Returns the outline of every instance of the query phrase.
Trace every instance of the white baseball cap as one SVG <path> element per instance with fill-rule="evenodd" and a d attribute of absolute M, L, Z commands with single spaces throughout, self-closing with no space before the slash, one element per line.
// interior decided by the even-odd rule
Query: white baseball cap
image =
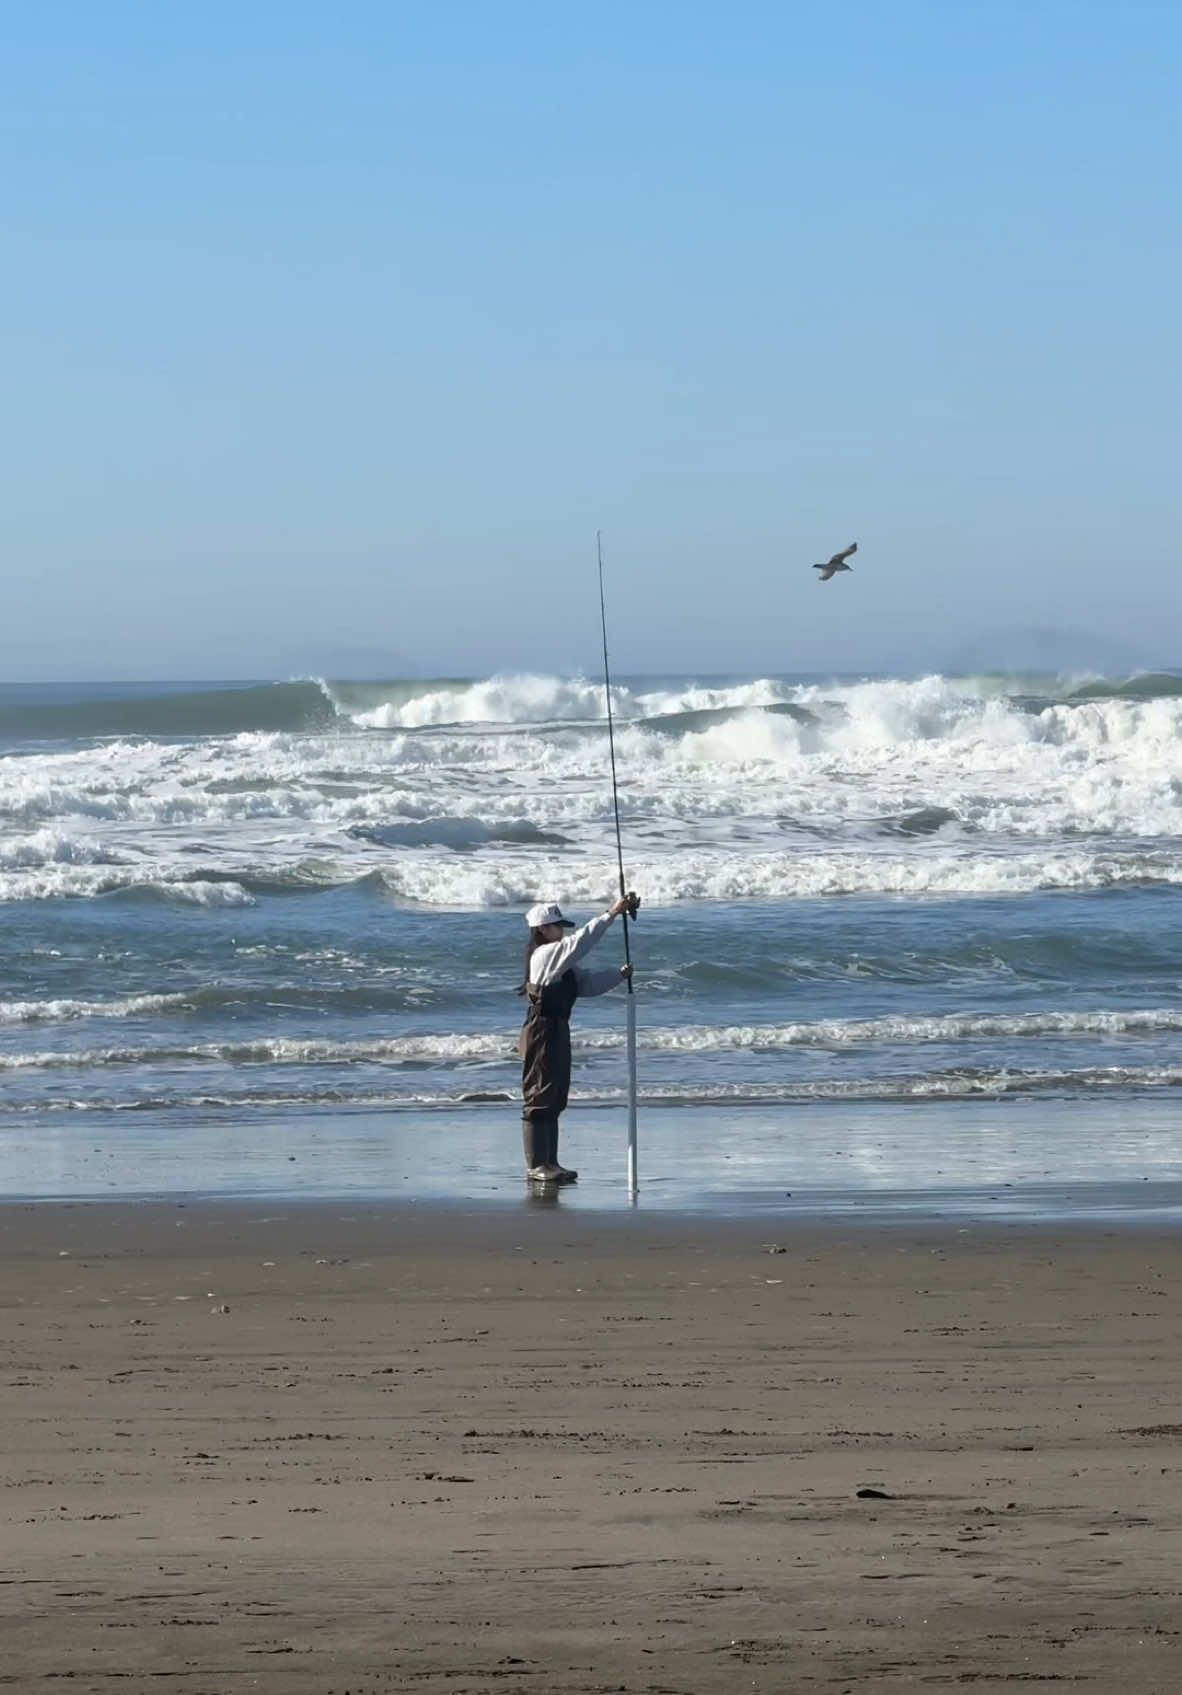
<path fill-rule="evenodd" d="M 532 906 L 525 915 L 526 925 L 533 930 L 552 925 L 557 925 L 567 928 L 575 928 L 574 922 L 566 918 L 556 903 L 543 903 Z"/>

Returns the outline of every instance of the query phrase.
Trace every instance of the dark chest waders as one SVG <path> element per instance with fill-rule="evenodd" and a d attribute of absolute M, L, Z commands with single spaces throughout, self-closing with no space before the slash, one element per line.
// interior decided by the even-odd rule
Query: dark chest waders
<path fill-rule="evenodd" d="M 555 982 L 541 987 L 530 984 L 527 988 L 528 1007 L 518 1046 L 522 1057 L 523 1135 L 525 1158 L 528 1167 L 557 1163 L 558 1117 L 567 1105 L 571 1076 L 570 1015 L 578 995 L 577 979 L 572 968 Z"/>

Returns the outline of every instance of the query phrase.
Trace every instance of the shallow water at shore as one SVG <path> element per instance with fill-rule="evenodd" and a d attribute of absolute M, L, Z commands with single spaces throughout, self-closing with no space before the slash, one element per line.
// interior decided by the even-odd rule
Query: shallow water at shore
<path fill-rule="evenodd" d="M 247 686 L 0 690 L 0 1193 L 180 1187 L 279 1191 L 290 1174 L 318 1184 L 494 1194 L 516 1181 L 517 983 L 526 904 L 555 896 L 583 917 L 610 897 L 616 877 L 602 694 L 587 678 L 519 677 L 339 685 L 309 679 Z M 1181 1149 L 1182 1053 L 1182 675 L 1128 678 L 647 678 L 619 686 L 621 801 L 630 875 L 646 901 L 635 936 L 647 1203 L 791 1188 L 913 1192 L 998 1182 L 1138 1180 Z M 576 1010 L 572 1156 L 586 1171 L 577 1206 L 614 1193 L 625 1070 L 621 1000 L 608 996 Z M 1070 1149 L 1059 1123 L 1087 1125 L 1097 1150 Z M 602 963 L 620 956 L 616 933 L 599 950 Z"/>
<path fill-rule="evenodd" d="M 641 1118 L 641 1208 L 738 1216 L 752 1211 L 784 1214 L 953 1215 L 1034 1220 L 1182 1215 L 1182 1156 L 1175 1108 L 1159 1099 L 1110 1101 L 1023 1101 L 906 1107 L 706 1110 L 648 1109 Z M 117 1198 L 188 1195 L 306 1200 L 353 1196 L 424 1203 L 534 1204 L 522 1178 L 517 1120 L 511 1108 L 474 1107 L 462 1111 L 297 1113 L 250 1118 L 205 1109 L 161 1135 L 158 1125 L 134 1115 L 89 1115 L 87 1120 L 0 1121 L 0 1172 L 9 1198 Z M 623 1116 L 608 1108 L 571 1113 L 563 1130 L 562 1158 L 581 1169 L 580 1182 L 555 1198 L 564 1210 L 613 1211 L 626 1207 Z"/>

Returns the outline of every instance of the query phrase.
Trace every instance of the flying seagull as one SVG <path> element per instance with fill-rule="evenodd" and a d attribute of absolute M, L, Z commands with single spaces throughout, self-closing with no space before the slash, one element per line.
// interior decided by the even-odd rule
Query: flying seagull
<path fill-rule="evenodd" d="M 814 564 L 813 568 L 821 573 L 819 581 L 826 582 L 839 572 L 851 571 L 852 567 L 845 561 L 858 550 L 856 542 L 844 550 L 833 555 L 827 562 Z"/>

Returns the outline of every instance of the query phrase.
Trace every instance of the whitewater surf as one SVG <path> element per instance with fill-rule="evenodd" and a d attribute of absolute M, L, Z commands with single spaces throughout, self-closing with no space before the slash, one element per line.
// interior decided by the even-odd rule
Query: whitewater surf
<path fill-rule="evenodd" d="M 584 912 L 610 900 L 617 880 L 603 689 L 598 679 L 508 675 L 466 679 L 0 688 L 0 899 L 7 945 L 0 960 L 0 1119 L 21 1137 L 90 1115 L 135 1113 L 146 1134 L 184 1139 L 200 1111 L 239 1112 L 258 1124 L 297 1111 L 504 1109 L 516 1090 L 514 995 L 521 908 L 542 894 Z M 1166 1098 L 1179 1087 L 1182 973 L 1177 917 L 1182 880 L 1182 674 L 1126 677 L 631 677 L 612 688 L 630 877 L 647 899 L 640 974 L 645 1098 L 718 1111 L 770 1103 L 945 1102 Z M 587 1106 L 618 1103 L 625 1079 L 622 1035 L 610 1007 L 588 1006 L 579 1029 L 579 1090 Z"/>

